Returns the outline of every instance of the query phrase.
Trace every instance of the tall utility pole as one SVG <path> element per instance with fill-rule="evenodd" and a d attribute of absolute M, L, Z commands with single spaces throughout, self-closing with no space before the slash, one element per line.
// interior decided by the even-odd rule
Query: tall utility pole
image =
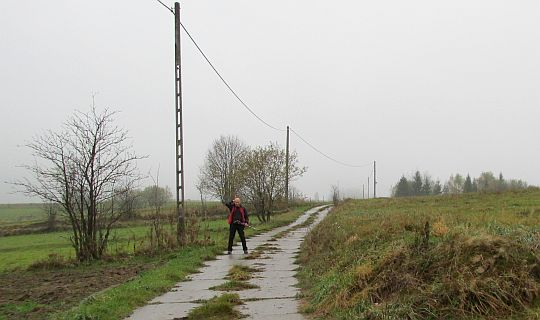
<path fill-rule="evenodd" d="M 180 17 L 180 7 L 179 2 L 175 2 L 174 8 L 175 22 L 175 97 L 176 139 L 175 143 L 176 155 L 176 191 L 177 207 L 177 242 L 181 244 L 185 243 L 185 216 L 184 187 L 183 141 L 182 103 L 181 70 L 181 57 L 180 34 L 181 30 Z"/>
<path fill-rule="evenodd" d="M 286 169 L 285 186 L 285 190 L 286 204 L 288 208 L 289 200 L 289 126 L 287 126 L 286 145 Z"/>
<path fill-rule="evenodd" d="M 365 187 L 363 183 L 362 194 L 362 199 L 365 199 Z"/>
<path fill-rule="evenodd" d="M 376 173 L 376 161 L 374 161 L 374 166 L 373 170 L 374 175 L 373 184 L 374 194 L 373 198 L 376 198 L 376 186 L 377 182 Z"/>

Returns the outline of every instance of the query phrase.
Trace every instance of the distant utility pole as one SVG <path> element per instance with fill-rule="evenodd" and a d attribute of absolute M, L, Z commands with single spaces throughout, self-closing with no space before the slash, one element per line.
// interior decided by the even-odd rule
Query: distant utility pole
<path fill-rule="evenodd" d="M 374 166 L 373 170 L 374 174 L 373 185 L 374 183 L 373 189 L 374 187 L 374 194 L 373 198 L 376 198 L 376 186 L 377 182 L 376 173 L 376 161 L 374 161 Z"/>
<path fill-rule="evenodd" d="M 369 199 L 369 195 L 370 193 L 369 189 L 370 183 L 369 179 L 370 179 L 368 176 L 367 185 L 367 199 Z"/>
<path fill-rule="evenodd" d="M 365 186 L 363 183 L 362 194 L 362 199 L 365 199 Z"/>
<path fill-rule="evenodd" d="M 285 186 L 285 190 L 286 204 L 288 208 L 289 202 L 289 126 L 287 126 L 286 145 L 286 169 Z"/>
<path fill-rule="evenodd" d="M 177 222 L 177 242 L 181 244 L 185 243 L 185 209 L 184 192 L 185 188 L 184 181 L 183 148 L 183 132 L 182 109 L 182 98 L 181 75 L 181 58 L 180 33 L 181 29 L 180 16 L 180 7 L 179 2 L 175 2 L 174 8 L 175 22 L 175 99 L 176 139 L 175 143 L 176 155 L 176 178 Z"/>

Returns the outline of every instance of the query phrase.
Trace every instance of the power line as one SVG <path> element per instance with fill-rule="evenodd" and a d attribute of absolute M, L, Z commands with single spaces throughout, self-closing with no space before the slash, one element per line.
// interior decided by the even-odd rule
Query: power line
<path fill-rule="evenodd" d="M 284 129 L 280 129 L 271 125 L 265 121 L 254 112 L 239 96 L 222 76 L 215 67 L 194 39 L 182 23 L 180 25 L 185 32 L 201 54 L 216 74 L 226 86 L 230 91 L 237 99 L 250 113 L 267 126 L 277 131 L 285 131 Z M 170 8 L 165 5 L 161 0 L 157 0 L 158 2 L 170 11 L 174 16 L 174 11 Z"/>
<path fill-rule="evenodd" d="M 214 66 L 191 35 L 182 23 L 180 25 L 185 32 L 201 54 L 217 75 L 221 80 L 227 87 L 231 92 L 248 111 L 259 120 L 266 125 L 271 128 L 278 131 L 285 131 L 284 129 L 280 129 L 273 126 L 268 123 L 258 116 L 238 95 L 221 75 Z M 165 5 L 161 0 L 157 0 L 158 2 L 170 11 L 174 16 L 174 11 L 170 8 Z"/>
<path fill-rule="evenodd" d="M 269 124 L 261 118 L 254 112 L 252 110 L 236 93 L 216 69 L 199 46 L 185 27 L 181 24 L 182 27 L 186 33 L 202 55 L 218 76 L 231 92 L 246 109 L 253 115 L 263 123 L 269 127 L 275 130 L 280 131 L 285 131 L 284 129 L 280 129 L 273 126 Z M 329 156 L 315 147 L 291 128 L 291 130 L 298 138 L 309 146 L 316 151 L 325 157 L 339 164 L 349 167 L 357 167 L 355 168 L 364 167 L 370 165 L 370 163 L 367 164 L 357 165 L 348 164 L 335 159 Z"/>
<path fill-rule="evenodd" d="M 333 158 L 321 151 L 310 143 L 296 132 L 294 129 L 290 128 L 291 131 L 302 141 L 309 146 L 314 150 L 325 157 L 332 161 L 342 165 L 344 166 L 351 167 L 359 168 L 364 167 L 371 165 L 371 162 L 366 164 L 359 165 L 355 165 L 342 162 Z"/>
<path fill-rule="evenodd" d="M 174 13 L 173 9 L 164 4 L 161 0 L 157 0 L 158 2 L 166 8 L 174 15 Z"/>
<path fill-rule="evenodd" d="M 216 69 L 204 53 L 190 34 L 183 25 L 181 25 L 186 33 L 190 38 L 199 51 L 215 72 L 222 81 L 239 101 L 241 102 L 244 107 L 258 119 L 269 127 L 275 130 L 280 131 L 285 131 L 284 129 L 280 129 L 272 126 L 262 119 L 249 108 L 244 102 L 229 85 L 221 75 Z M 291 128 L 290 129 L 293 133 L 305 143 L 313 149 L 325 157 L 339 164 L 350 167 L 365 167 L 371 164 L 370 163 L 361 165 L 353 165 L 342 162 L 331 157 L 321 151 L 315 147 Z"/>
<path fill-rule="evenodd" d="M 202 55 L 217 75 L 230 91 L 237 99 L 250 113 L 267 126 L 277 131 L 285 131 L 285 129 L 280 129 L 271 125 L 256 114 L 239 96 L 232 88 L 217 70 L 197 43 L 191 35 L 184 26 L 182 23 L 181 26 L 198 50 Z"/>
<path fill-rule="evenodd" d="M 254 116 L 261 122 L 270 128 L 280 132 L 287 131 L 284 129 L 280 129 L 271 125 L 256 114 L 239 96 L 222 76 L 209 59 L 183 24 L 180 24 L 182 28 L 186 33 L 192 42 L 200 53 L 211 67 L 216 74 L 229 90 L 244 107 Z M 314 150 L 325 157 L 334 162 L 344 166 L 351 167 L 359 168 L 369 166 L 371 163 L 364 164 L 360 165 L 356 165 L 345 163 L 331 157 L 318 149 L 305 139 L 298 133 L 294 129 L 290 128 L 291 131 L 302 141 Z M 165 5 L 161 0 L 157 0 L 158 2 L 174 14 L 173 10 Z"/>
<path fill-rule="evenodd" d="M 218 76 L 231 92 L 249 112 L 266 125 L 271 128 L 278 131 L 285 131 L 287 130 L 277 128 L 269 124 L 261 118 L 254 112 L 252 110 L 236 93 L 216 69 L 199 46 L 185 27 L 181 24 L 182 27 L 186 33 L 202 55 Z M 350 167 L 357 167 L 355 168 L 364 167 L 370 165 L 370 163 L 361 165 L 353 165 L 342 162 L 331 157 L 321 151 L 315 147 L 291 128 L 290 128 L 293 133 L 305 143 L 313 149 L 325 157 L 339 164 Z"/>

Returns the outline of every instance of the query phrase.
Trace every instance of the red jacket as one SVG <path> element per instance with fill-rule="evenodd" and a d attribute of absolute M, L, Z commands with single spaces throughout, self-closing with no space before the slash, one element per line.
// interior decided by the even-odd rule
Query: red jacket
<path fill-rule="evenodd" d="M 240 206 L 241 207 L 236 207 L 232 202 L 230 203 L 226 203 L 226 205 L 230 210 L 228 217 L 228 224 L 232 224 L 236 212 L 239 208 L 241 220 L 242 224 L 249 223 L 247 211 L 244 207 Z"/>

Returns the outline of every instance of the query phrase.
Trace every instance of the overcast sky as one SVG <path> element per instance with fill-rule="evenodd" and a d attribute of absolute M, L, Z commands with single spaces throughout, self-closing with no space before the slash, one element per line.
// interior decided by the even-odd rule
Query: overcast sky
<path fill-rule="evenodd" d="M 311 1 L 192 0 L 182 2 L 181 20 L 223 76 L 260 117 L 272 125 L 283 129 L 288 125 L 323 152 L 340 161 L 356 165 L 377 161 L 378 195 L 387 195 L 401 175 L 424 170 L 443 181 L 456 172 L 477 176 L 483 171 L 503 172 L 505 177 L 522 179 L 540 186 L 540 0 L 455 0 Z M 138 164 L 143 172 L 160 170 L 160 182 L 174 190 L 174 16 L 154 0 L 35 1 L 1 0 L 0 5 L 0 142 L 0 203 L 28 201 L 5 183 L 27 174 L 18 165 L 31 162 L 30 150 L 20 146 L 48 128 L 55 130 L 76 110 L 88 111 L 94 91 L 97 106 L 121 111 L 116 122 L 130 132 L 137 153 L 150 156 Z M 183 33 L 182 42 L 185 136 L 186 198 L 198 198 L 194 185 L 208 148 L 219 135 L 236 135 L 251 146 L 285 142 L 285 134 L 266 127 L 245 110 L 227 90 Z M 343 192 L 359 195 L 373 168 L 349 168 L 325 159 L 292 134 L 291 145 L 309 171 L 293 184 L 308 196 L 328 197 L 331 184 L 339 185 Z"/>

